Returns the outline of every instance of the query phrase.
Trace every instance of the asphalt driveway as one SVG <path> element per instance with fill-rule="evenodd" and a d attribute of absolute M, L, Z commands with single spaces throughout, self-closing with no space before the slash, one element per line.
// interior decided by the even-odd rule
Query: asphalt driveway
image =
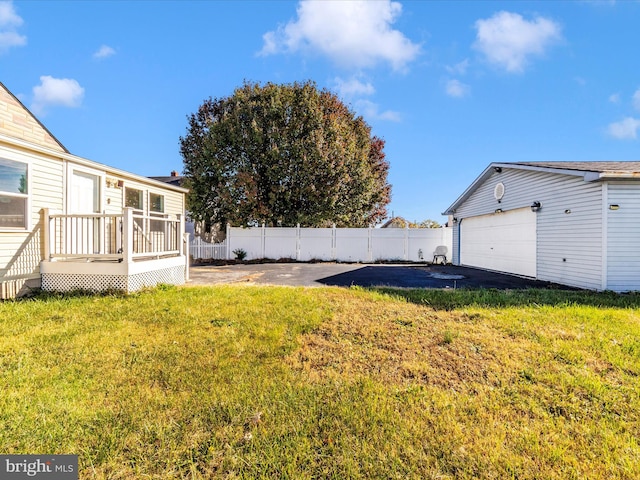
<path fill-rule="evenodd" d="M 407 288 L 480 288 L 514 289 L 559 287 L 558 285 L 514 276 L 485 271 L 478 269 L 446 265 L 411 265 L 316 263 L 291 263 L 271 264 L 247 264 L 216 266 L 192 266 L 190 271 L 191 285 L 205 285 L 235 283 L 299 286 L 387 286 Z"/>

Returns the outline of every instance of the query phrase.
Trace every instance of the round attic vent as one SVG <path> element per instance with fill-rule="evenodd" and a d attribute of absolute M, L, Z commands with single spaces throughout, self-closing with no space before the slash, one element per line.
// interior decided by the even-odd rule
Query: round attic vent
<path fill-rule="evenodd" d="M 499 183 L 495 186 L 494 191 L 494 195 L 495 199 L 499 201 L 503 198 L 505 191 L 505 187 L 503 183 Z"/>

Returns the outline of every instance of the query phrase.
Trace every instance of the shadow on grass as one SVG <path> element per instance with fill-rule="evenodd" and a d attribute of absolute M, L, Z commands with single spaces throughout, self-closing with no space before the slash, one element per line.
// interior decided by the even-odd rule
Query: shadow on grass
<path fill-rule="evenodd" d="M 485 289 L 434 290 L 414 289 L 404 289 L 380 287 L 366 289 L 404 299 L 412 303 L 431 307 L 438 310 L 450 310 L 468 306 L 491 307 L 511 307 L 547 305 L 557 306 L 562 305 L 580 305 L 604 308 L 640 308 L 640 293 L 636 292 L 625 294 L 621 294 L 613 292 L 573 291 L 550 289 L 527 289 L 513 290 Z"/>
<path fill-rule="evenodd" d="M 80 298 L 126 298 L 145 293 L 157 290 L 162 291 L 169 291 L 177 289 L 175 285 L 165 284 L 159 284 L 154 287 L 147 287 L 134 292 L 128 293 L 118 289 L 110 289 L 99 291 L 78 289 L 64 292 L 56 291 L 47 291 L 39 289 L 34 290 L 31 294 L 17 298 L 8 299 L 7 301 L 21 302 L 36 301 L 49 301 L 64 300 Z"/>

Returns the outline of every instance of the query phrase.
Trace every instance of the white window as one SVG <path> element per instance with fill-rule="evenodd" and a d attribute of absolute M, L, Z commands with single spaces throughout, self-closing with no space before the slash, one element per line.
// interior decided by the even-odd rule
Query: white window
<path fill-rule="evenodd" d="M 160 194 L 154 193 L 149 193 L 149 209 L 150 213 L 164 213 L 164 196 Z"/>
<path fill-rule="evenodd" d="M 149 195 L 149 212 L 150 216 L 155 217 L 165 218 L 164 211 L 164 196 L 156 193 L 150 192 Z M 151 231 L 156 232 L 162 232 L 166 227 L 166 223 L 162 221 L 156 220 L 150 220 L 150 227 Z"/>
<path fill-rule="evenodd" d="M 127 187 L 125 190 L 125 207 L 130 207 L 137 211 L 136 213 L 143 213 L 143 192 L 144 191 Z"/>
<path fill-rule="evenodd" d="M 0 228 L 21 229 L 26 229 L 28 225 L 28 165 L 27 163 L 0 158 Z"/>

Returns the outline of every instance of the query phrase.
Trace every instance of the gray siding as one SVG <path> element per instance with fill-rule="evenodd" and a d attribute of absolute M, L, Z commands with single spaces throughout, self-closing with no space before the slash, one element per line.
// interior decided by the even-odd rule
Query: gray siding
<path fill-rule="evenodd" d="M 537 215 L 537 279 L 590 289 L 602 289 L 602 249 L 603 245 L 602 216 L 602 184 L 598 182 L 586 183 L 581 177 L 536 171 L 504 168 L 501 173 L 493 173 L 457 210 L 455 216 L 460 219 L 494 212 L 498 207 L 505 211 L 530 206 L 533 201 L 540 201 L 543 207 Z M 500 203 L 494 197 L 494 188 L 499 181 L 505 185 L 505 195 Z M 459 261 L 457 236 L 454 232 L 454 262 Z"/>
<path fill-rule="evenodd" d="M 618 291 L 640 290 L 640 222 L 637 215 L 640 210 L 640 186 L 636 183 L 626 183 L 608 183 L 607 205 L 614 204 L 620 205 L 618 210 L 607 210 L 608 221 L 607 236 L 607 289 Z"/>
<path fill-rule="evenodd" d="M 565 182 L 555 183 L 542 201 L 543 207 L 538 218 L 538 275 L 540 279 L 588 289 L 602 289 L 603 246 L 602 211 L 602 184 L 598 182 L 594 183 L 586 183 L 581 178 L 557 175 L 564 178 Z M 564 213 L 568 209 L 572 213 Z"/>

